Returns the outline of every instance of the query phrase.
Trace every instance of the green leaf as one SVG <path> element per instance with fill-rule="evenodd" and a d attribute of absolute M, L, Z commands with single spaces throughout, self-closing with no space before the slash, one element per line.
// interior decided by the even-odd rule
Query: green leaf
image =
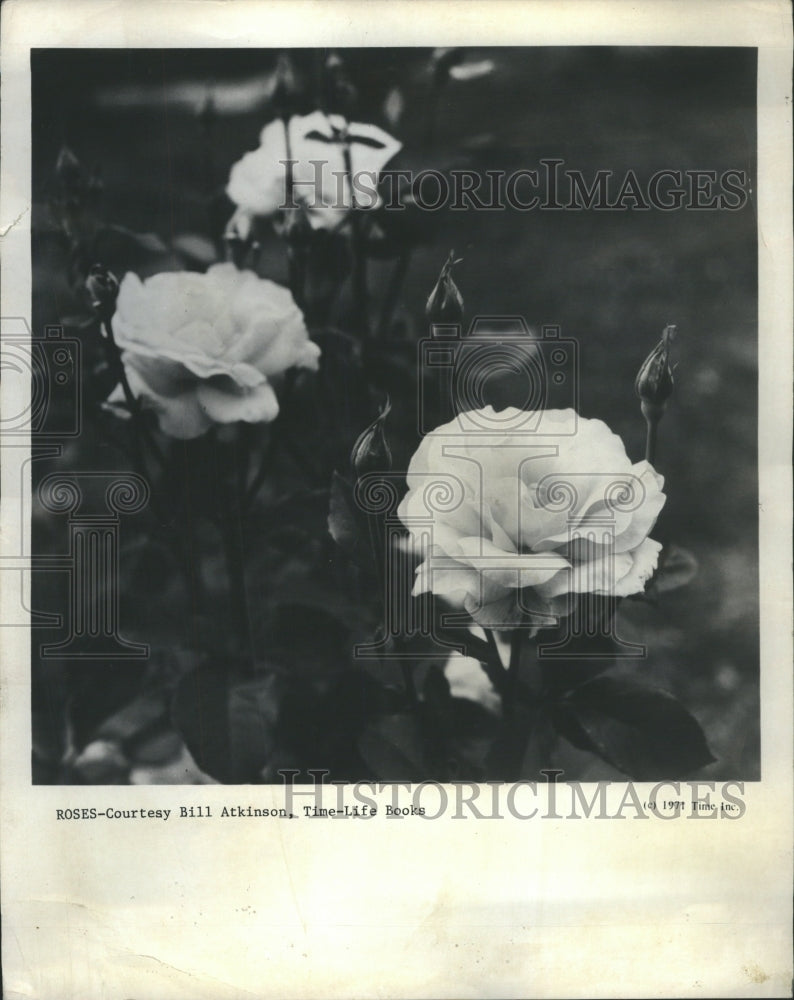
<path fill-rule="evenodd" d="M 172 715 L 174 723 L 199 767 L 208 774 L 224 783 L 256 782 L 273 751 L 279 700 L 275 676 L 269 675 L 246 680 L 219 665 L 206 665 L 196 668 L 181 678 L 176 688 L 172 705 Z"/>
<path fill-rule="evenodd" d="M 582 685 L 555 706 L 555 724 L 560 733 L 578 748 L 592 751 L 629 776 L 639 780 L 679 779 L 714 761 L 699 723 L 677 699 L 669 693 L 645 687 L 630 679 L 611 676 L 602 676 Z"/>

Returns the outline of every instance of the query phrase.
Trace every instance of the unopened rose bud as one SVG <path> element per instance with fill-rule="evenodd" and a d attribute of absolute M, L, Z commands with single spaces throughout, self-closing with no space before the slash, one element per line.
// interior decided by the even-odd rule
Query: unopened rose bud
<path fill-rule="evenodd" d="M 648 356 L 642 365 L 635 381 L 635 389 L 641 401 L 641 410 L 646 422 L 647 430 L 645 459 L 651 464 L 655 464 L 656 457 L 657 435 L 658 426 L 674 387 L 673 374 L 669 359 L 670 344 L 676 333 L 676 326 L 668 325 L 664 330 L 660 341 Z"/>
<path fill-rule="evenodd" d="M 105 321 L 111 318 L 114 312 L 119 290 L 119 282 L 115 275 L 101 264 L 95 264 L 91 268 L 85 281 L 85 285 L 89 298 L 91 306 L 101 320 Z"/>
<path fill-rule="evenodd" d="M 668 325 L 664 330 L 661 339 L 642 364 L 635 381 L 635 389 L 643 405 L 643 413 L 646 407 L 652 410 L 656 408 L 663 412 L 668 400 L 672 394 L 674 386 L 673 374 L 669 359 L 670 344 L 676 333 L 676 326 Z"/>
<path fill-rule="evenodd" d="M 462 320 L 464 309 L 463 298 L 452 277 L 451 270 L 455 264 L 460 263 L 460 259 L 455 259 L 453 250 L 449 256 L 441 271 L 439 278 L 427 301 L 425 311 L 428 318 L 432 323 L 457 323 Z"/>
<path fill-rule="evenodd" d="M 386 403 L 375 420 L 360 434 L 351 451 L 350 461 L 358 479 L 369 473 L 381 473 L 390 472 L 392 465 L 392 455 L 385 436 L 384 423 L 390 412 L 391 404 L 387 397 Z"/>

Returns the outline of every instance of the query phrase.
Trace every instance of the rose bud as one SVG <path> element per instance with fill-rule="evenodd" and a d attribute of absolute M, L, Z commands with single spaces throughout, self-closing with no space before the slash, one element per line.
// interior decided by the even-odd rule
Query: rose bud
<path fill-rule="evenodd" d="M 635 381 L 635 389 L 642 402 L 643 413 L 647 415 L 646 410 L 661 415 L 674 389 L 673 373 L 669 362 L 669 346 L 676 333 L 676 326 L 668 325 L 664 330 L 660 341 L 648 356 L 641 366 Z"/>
<path fill-rule="evenodd" d="M 85 287 L 88 294 L 91 306 L 101 320 L 106 321 L 114 315 L 119 289 L 119 282 L 115 275 L 101 264 L 96 264 L 91 267 L 85 282 Z"/>
<path fill-rule="evenodd" d="M 460 263 L 460 259 L 454 259 L 454 251 L 451 251 L 447 260 L 442 268 L 439 278 L 427 301 L 425 311 L 428 318 L 433 323 L 457 323 L 462 320 L 464 308 L 463 298 L 451 275 L 451 269 L 455 264 Z"/>
<path fill-rule="evenodd" d="M 384 423 L 392 408 L 388 398 L 376 419 L 360 434 L 351 451 L 350 461 L 358 479 L 369 473 L 377 473 L 390 472 L 392 465 L 392 456 L 384 432 Z"/>

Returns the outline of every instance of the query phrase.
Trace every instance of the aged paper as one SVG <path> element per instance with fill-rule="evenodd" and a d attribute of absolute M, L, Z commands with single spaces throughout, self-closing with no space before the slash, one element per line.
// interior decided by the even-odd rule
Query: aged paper
<path fill-rule="evenodd" d="M 788 997 L 792 986 L 791 365 L 792 360 L 791 15 L 785 2 L 435 2 L 428 0 L 141 2 L 6 0 L 2 28 L 2 548 L 0 562 L 3 996 L 30 1000 L 419 997 Z M 466 625 L 436 616 L 441 605 L 462 613 Z"/>

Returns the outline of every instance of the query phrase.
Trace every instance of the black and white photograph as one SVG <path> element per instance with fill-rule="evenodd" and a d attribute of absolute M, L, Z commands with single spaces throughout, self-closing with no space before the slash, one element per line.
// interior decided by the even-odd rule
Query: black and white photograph
<path fill-rule="evenodd" d="M 794 816 L 791 531 L 792 358 L 791 9 L 781 0 L 697 0 L 682 6 L 651 0 L 339 0 L 137 0 L 7 0 L 2 35 L 0 514 L 0 873 L 3 889 L 3 995 L 16 1000 L 289 1000 L 370 998 L 791 997 Z"/>
<path fill-rule="evenodd" d="M 553 767 L 577 779 L 759 778 L 759 708 L 757 404 L 756 53 L 752 48 L 506 47 L 463 49 L 36 50 L 32 51 L 33 323 L 48 385 L 34 435 L 32 610 L 33 781 L 48 783 L 267 783 L 324 769 L 331 780 L 519 780 Z"/>

